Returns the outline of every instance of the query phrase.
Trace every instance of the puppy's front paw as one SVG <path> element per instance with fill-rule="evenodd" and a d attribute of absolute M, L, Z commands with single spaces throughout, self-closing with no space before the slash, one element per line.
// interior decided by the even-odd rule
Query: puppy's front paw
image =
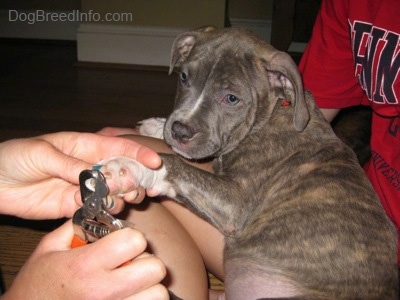
<path fill-rule="evenodd" d="M 166 170 L 164 166 L 156 170 L 149 169 L 133 159 L 127 157 L 119 156 L 103 160 L 98 164 L 102 166 L 101 170 L 106 178 L 108 186 L 110 190 L 110 194 L 117 194 L 122 195 L 126 194 L 140 186 L 151 191 L 151 196 L 166 195 L 171 197 L 175 197 L 175 192 L 168 181 L 166 179 Z"/>
<path fill-rule="evenodd" d="M 125 194 L 135 189 L 139 186 L 142 186 L 146 188 L 153 187 L 156 177 L 155 171 L 147 168 L 138 162 L 130 158 L 121 156 L 119 157 L 113 157 L 102 161 L 98 164 L 102 166 L 101 170 L 106 178 L 111 194 Z"/>
<path fill-rule="evenodd" d="M 165 118 L 148 118 L 137 123 L 141 126 L 139 126 L 139 132 L 141 135 L 148 136 L 160 139 L 163 139 L 164 137 L 163 133 L 164 127 L 166 120 Z"/>

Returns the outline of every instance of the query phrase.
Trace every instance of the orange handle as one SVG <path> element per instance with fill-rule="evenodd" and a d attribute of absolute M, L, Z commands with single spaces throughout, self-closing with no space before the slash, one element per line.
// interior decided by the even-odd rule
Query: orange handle
<path fill-rule="evenodd" d="M 83 240 L 76 235 L 75 234 L 71 243 L 71 248 L 76 248 L 87 244 L 89 242 L 85 240 Z"/>

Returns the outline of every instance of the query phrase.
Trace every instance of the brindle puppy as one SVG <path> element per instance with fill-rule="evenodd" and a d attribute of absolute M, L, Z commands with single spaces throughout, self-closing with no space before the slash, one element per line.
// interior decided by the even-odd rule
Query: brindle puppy
<path fill-rule="evenodd" d="M 174 198 L 215 226 L 225 235 L 224 263 L 226 276 L 225 285 L 227 299 L 291 298 L 312 299 L 396 299 L 398 290 L 397 271 L 397 233 L 385 213 L 378 198 L 360 166 L 353 151 L 338 139 L 316 106 L 311 94 L 304 90 L 296 65 L 287 54 L 280 52 L 248 32 L 236 29 L 209 30 L 186 32 L 178 36 L 173 45 L 170 71 L 175 68 L 180 74 L 174 110 L 165 123 L 164 132 L 165 141 L 181 156 L 191 159 L 214 158 L 214 175 L 188 165 L 177 155 L 163 155 L 163 167 L 156 171 L 149 170 L 126 158 L 114 158 L 104 162 L 110 181 L 133 180 L 138 184 L 156 189 L 160 193 Z M 142 125 L 152 127 L 153 120 Z"/>

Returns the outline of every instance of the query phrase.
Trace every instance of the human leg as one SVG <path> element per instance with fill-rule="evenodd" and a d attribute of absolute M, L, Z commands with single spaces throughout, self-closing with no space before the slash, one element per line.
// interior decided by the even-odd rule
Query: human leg
<path fill-rule="evenodd" d="M 148 251 L 161 259 L 167 267 L 167 275 L 163 282 L 165 286 L 179 297 L 185 299 L 207 299 L 208 293 L 208 287 L 207 276 L 203 260 L 196 244 L 185 229 L 167 209 L 159 203 L 147 198 L 140 204 L 136 205 L 130 205 L 124 213 L 123 217 L 135 224 L 135 228 L 143 232 L 148 242 Z"/>
<path fill-rule="evenodd" d="M 223 236 L 217 229 L 193 213 L 183 206 L 170 199 L 163 199 L 161 202 L 178 220 L 194 240 L 202 256 L 207 269 L 210 272 L 217 277 L 222 280 L 224 279 L 223 264 L 222 265 L 223 257 L 223 244 L 224 246 Z"/>

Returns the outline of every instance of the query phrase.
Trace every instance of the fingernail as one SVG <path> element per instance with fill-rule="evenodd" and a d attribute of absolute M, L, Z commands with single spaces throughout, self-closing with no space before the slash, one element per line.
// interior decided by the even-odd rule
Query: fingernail
<path fill-rule="evenodd" d="M 108 209 L 112 209 L 114 207 L 115 203 L 114 199 L 112 198 L 114 197 L 108 196 L 107 197 L 107 207 Z"/>

